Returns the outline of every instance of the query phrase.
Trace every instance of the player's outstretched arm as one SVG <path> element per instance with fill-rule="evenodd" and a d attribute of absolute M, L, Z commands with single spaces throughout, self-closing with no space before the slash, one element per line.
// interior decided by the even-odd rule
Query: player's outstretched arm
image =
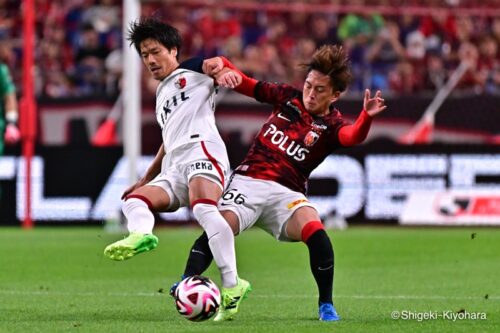
<path fill-rule="evenodd" d="M 131 193 L 136 189 L 146 184 L 152 180 L 161 172 L 161 168 L 162 160 L 165 155 L 164 145 L 162 144 L 159 149 L 157 154 L 152 162 L 148 168 L 144 176 L 135 183 L 125 190 L 120 198 L 123 200 Z"/>
<path fill-rule="evenodd" d="M 297 89 L 287 84 L 281 84 L 259 81 L 246 75 L 233 65 L 229 60 L 222 56 L 214 58 L 208 59 L 207 58 L 205 66 L 207 72 L 218 73 L 214 75 L 219 85 L 223 87 L 232 88 L 239 93 L 255 99 L 260 102 L 271 104 L 279 104 L 284 102 L 297 94 Z M 221 60 L 223 64 L 223 69 L 220 68 L 220 64 Z"/>
<path fill-rule="evenodd" d="M 202 69 L 205 74 L 213 77 L 219 73 L 224 67 L 224 63 L 222 58 L 220 57 L 215 57 L 207 59 L 204 60 L 202 65 Z"/>
<path fill-rule="evenodd" d="M 238 72 L 229 68 L 225 67 L 214 76 L 218 84 L 219 85 L 226 88 L 234 89 L 239 86 L 242 82 L 243 80 L 242 75 Z"/>
<path fill-rule="evenodd" d="M 205 59 L 203 62 L 202 69 L 204 73 L 215 78 L 218 85 L 222 87 L 229 88 L 233 89 L 240 85 L 242 81 L 242 73 L 238 70 L 226 59 L 222 57 L 212 57 L 214 58 Z M 231 65 L 229 66 L 225 66 L 224 60 L 226 60 L 226 63 Z"/>
<path fill-rule="evenodd" d="M 253 98 L 255 97 L 254 91 L 258 81 L 247 76 L 232 64 L 229 60 L 222 56 L 213 58 L 204 60 L 203 69 L 206 74 L 214 76 L 218 84 L 223 87 L 231 88 L 240 93 Z"/>
<path fill-rule="evenodd" d="M 344 146 L 352 146 L 360 143 L 364 141 L 369 131 L 371 123 L 373 117 L 382 112 L 387 108 L 381 95 L 381 91 L 377 91 L 373 99 L 369 89 L 366 89 L 364 96 L 363 109 L 354 124 L 345 126 L 340 129 L 338 134 L 339 142 Z"/>

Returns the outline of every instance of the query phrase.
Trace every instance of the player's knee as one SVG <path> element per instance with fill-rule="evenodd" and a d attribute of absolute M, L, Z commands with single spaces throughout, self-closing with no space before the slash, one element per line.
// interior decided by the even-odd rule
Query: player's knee
<path fill-rule="evenodd" d="M 192 204 L 193 215 L 206 232 L 209 239 L 216 233 L 224 232 L 232 232 L 230 227 L 220 214 L 217 207 L 217 203 L 214 201 L 206 199 L 203 199 L 194 201 Z"/>
<path fill-rule="evenodd" d="M 324 267 L 333 267 L 334 261 L 334 254 L 333 247 L 329 238 L 325 230 L 322 225 L 320 226 L 316 224 L 311 224 L 304 232 L 305 242 L 308 247 L 310 253 L 311 261 L 315 266 Z"/>
<path fill-rule="evenodd" d="M 324 232 L 324 227 L 322 223 L 319 221 L 310 221 L 303 226 L 301 233 L 301 240 L 305 243 L 307 243 L 311 236 L 318 232 L 318 231 L 323 230 Z"/>
<path fill-rule="evenodd" d="M 132 210 L 133 210 L 140 207 L 143 208 L 148 208 L 146 209 L 152 210 L 152 204 L 149 199 L 144 196 L 131 194 L 133 195 L 126 196 L 124 203 L 122 205 L 122 212 L 126 215 Z"/>
<path fill-rule="evenodd" d="M 210 216 L 216 212 L 218 212 L 217 208 L 217 204 L 215 201 L 207 199 L 199 199 L 201 200 L 196 200 L 191 204 L 194 217 L 201 223 L 205 223 L 201 221 L 206 221 Z"/>

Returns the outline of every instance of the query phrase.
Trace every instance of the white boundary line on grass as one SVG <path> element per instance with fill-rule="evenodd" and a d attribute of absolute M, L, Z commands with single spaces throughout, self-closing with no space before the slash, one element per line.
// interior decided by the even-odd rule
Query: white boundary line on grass
<path fill-rule="evenodd" d="M 158 292 L 154 293 L 150 292 L 138 292 L 134 293 L 124 292 L 99 293 L 93 292 L 63 292 L 46 290 L 34 291 L 4 290 L 0 290 L 0 294 L 9 295 L 50 296 L 94 296 L 138 297 L 147 297 L 164 296 L 169 295 L 165 292 L 162 293 Z M 335 295 L 334 298 L 369 299 L 392 299 L 415 300 L 485 300 L 485 296 L 454 296 L 432 295 Z M 315 295 L 285 295 L 281 294 L 275 295 L 257 295 L 253 294 L 251 298 L 280 298 L 284 299 L 301 298 L 315 298 Z M 488 296 L 487 300 L 500 300 L 500 296 Z"/>

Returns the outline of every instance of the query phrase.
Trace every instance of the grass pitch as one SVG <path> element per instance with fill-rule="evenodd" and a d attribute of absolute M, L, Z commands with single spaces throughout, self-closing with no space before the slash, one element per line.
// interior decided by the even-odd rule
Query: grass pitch
<path fill-rule="evenodd" d="M 355 228 L 330 234 L 335 248 L 335 304 L 342 320 L 333 324 L 317 321 L 317 291 L 309 268 L 307 247 L 300 243 L 279 243 L 259 229 L 246 232 L 236 240 L 239 274 L 253 283 L 253 291 L 241 307 L 241 312 L 234 321 L 222 323 L 207 322 L 192 323 L 178 315 L 167 290 L 182 272 L 189 247 L 202 230 L 194 228 L 156 229 L 160 242 L 158 249 L 124 262 L 113 262 L 103 257 L 102 252 L 105 246 L 122 236 L 107 233 L 101 228 L 55 228 L 40 227 L 27 231 L 16 228 L 0 228 L 0 332 L 304 332 L 500 332 L 500 229 L 465 229 Z M 213 264 L 205 274 L 219 283 L 218 274 Z"/>

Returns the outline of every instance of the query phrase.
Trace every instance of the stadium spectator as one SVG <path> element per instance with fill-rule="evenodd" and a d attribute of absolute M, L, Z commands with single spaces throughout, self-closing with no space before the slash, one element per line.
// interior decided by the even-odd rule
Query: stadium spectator
<path fill-rule="evenodd" d="M 54 98 L 65 98 L 73 96 L 76 96 L 74 88 L 71 82 L 64 72 L 60 70 L 52 70 L 43 74 L 45 82 L 43 89 L 43 95 L 47 97 Z"/>
<path fill-rule="evenodd" d="M 443 87 L 446 82 L 448 76 L 443 59 L 439 54 L 434 53 L 430 52 L 426 59 L 426 66 L 427 70 L 423 79 L 423 86 L 428 90 L 438 90 Z"/>
<path fill-rule="evenodd" d="M 497 40 L 491 35 L 484 35 L 481 39 L 479 43 L 478 76 L 479 83 L 484 90 L 492 93 L 498 90 L 499 85 L 500 59 L 498 56 L 498 50 L 499 46 Z"/>
<path fill-rule="evenodd" d="M 366 59 L 370 66 L 370 73 L 371 81 L 369 85 L 370 89 L 375 89 L 386 90 L 389 86 L 387 73 L 389 73 L 395 69 L 397 64 L 403 61 L 406 55 L 406 48 L 400 43 L 399 27 L 394 21 L 386 21 L 384 26 L 377 34 L 374 39 L 374 41 L 369 47 L 366 53 Z M 402 63 L 400 67 L 404 66 L 409 68 Z M 400 72 L 404 72 L 400 68 Z"/>
<path fill-rule="evenodd" d="M 15 32 L 16 22 L 19 18 L 19 12 L 18 5 L 12 1 L 6 0 L 0 0 L 0 39 L 5 40 L 3 39 L 10 38 Z"/>
<path fill-rule="evenodd" d="M 455 17 L 443 13 L 439 11 L 437 11 L 431 15 L 422 17 L 419 29 L 422 32 L 426 39 L 426 46 L 428 51 L 433 50 L 437 50 L 445 43 L 451 43 L 457 38 L 457 25 Z"/>
<path fill-rule="evenodd" d="M 109 53 L 107 46 L 102 42 L 97 31 L 89 24 L 85 24 L 82 28 L 75 55 L 75 60 L 77 64 L 83 60 L 87 58 L 95 58 L 99 61 L 103 61 Z"/>
<path fill-rule="evenodd" d="M 96 3 L 83 10 L 81 20 L 84 25 L 88 23 L 99 33 L 101 40 L 106 41 L 113 32 L 117 31 L 121 34 L 120 7 L 116 5 L 114 0 L 100 0 Z"/>
<path fill-rule="evenodd" d="M 316 50 L 316 45 L 314 41 L 309 38 L 305 37 L 298 40 L 295 52 L 296 58 L 288 62 L 288 68 L 296 69 L 301 63 L 305 63 L 309 59 L 310 59 Z M 303 83 L 303 76 L 301 72 L 296 70 L 292 70 L 289 76 L 291 85 L 296 87 L 300 87 Z M 243 69 L 243 67 L 237 66 L 237 63 L 233 62 L 237 67 Z"/>
<path fill-rule="evenodd" d="M 349 52 L 349 56 L 352 62 L 353 80 L 351 88 L 358 92 L 368 85 L 371 80 L 366 64 L 367 51 L 369 47 L 378 33 L 384 26 L 384 20 L 381 15 L 375 14 L 369 15 L 347 14 L 340 20 L 337 32 L 339 39 Z M 357 0 L 352 4 L 360 6 L 364 5 L 364 0 Z"/>
<path fill-rule="evenodd" d="M 316 14 L 311 16 L 310 32 L 309 36 L 315 41 L 317 47 L 331 43 L 338 43 L 336 28 L 337 24 L 337 17 L 335 16 L 323 14 Z"/>
<path fill-rule="evenodd" d="M 106 45 L 101 42 L 98 32 L 90 24 L 86 24 L 81 33 L 77 50 L 75 56 L 75 71 L 74 76 L 76 83 L 76 87 L 79 95 L 98 95 L 105 91 L 105 71 L 104 62 L 110 51 Z"/>
<path fill-rule="evenodd" d="M 405 41 L 404 56 L 397 64 L 395 70 L 389 72 L 389 84 L 390 90 L 399 94 L 407 94 L 414 93 L 423 88 L 425 79 L 426 71 L 422 69 L 426 69 L 426 58 L 427 54 L 425 44 L 425 38 L 419 30 L 414 30 L 400 37 Z M 429 90 L 435 90 L 433 89 L 429 88 Z"/>
<path fill-rule="evenodd" d="M 106 77 L 105 80 L 106 93 L 111 96 L 118 95 L 121 89 L 121 79 L 123 71 L 123 57 L 121 48 L 115 49 L 109 53 L 105 60 Z"/>
<path fill-rule="evenodd" d="M 325 321 L 336 321 L 340 319 L 335 310 L 332 299 L 334 266 L 334 255 L 332 245 L 316 210 L 306 197 L 307 182 L 310 174 L 326 157 L 339 148 L 359 144 L 366 138 L 373 117 L 386 109 L 379 90 L 372 99 L 369 89 L 365 91 L 362 111 L 353 125 L 348 123 L 334 105 L 349 84 L 351 75 L 346 51 L 335 45 L 324 45 L 315 52 L 310 60 L 303 65 L 308 73 L 301 91 L 289 85 L 254 80 L 241 73 L 238 79 L 232 77 L 232 72 L 219 76 L 217 81 L 223 86 L 235 87 L 238 92 L 274 106 L 272 113 L 256 137 L 244 161 L 237 167 L 225 192 L 219 202 L 219 209 L 236 235 L 256 224 L 280 241 L 302 241 L 307 245 L 310 257 L 310 267 L 319 291 L 318 309 L 319 319 Z M 202 234 L 194 244 L 190 252 L 184 276 L 201 275 L 208 267 L 212 259 L 210 253 L 207 234 Z M 214 58 L 205 61 L 210 73 L 218 73 L 224 66 L 237 70 L 226 58 Z M 175 284 L 170 291 L 175 293 Z"/>
<path fill-rule="evenodd" d="M 460 80 L 458 84 L 459 87 L 465 89 L 480 89 L 480 78 L 477 71 L 478 67 L 478 62 L 479 54 L 477 46 L 470 42 L 465 42 L 460 45 L 458 52 L 458 60 L 461 64 L 463 62 L 468 65 L 468 69 Z"/>
<path fill-rule="evenodd" d="M 407 40 L 408 36 L 408 35 L 417 30 L 418 30 L 419 22 L 420 22 L 419 18 L 411 14 L 405 13 L 404 13 L 397 19 L 400 30 L 400 32 L 401 42 L 405 42 Z"/>
<path fill-rule="evenodd" d="M 310 19 L 311 15 L 305 11 L 293 11 L 286 16 L 287 28 L 287 34 L 296 41 L 302 38 L 310 38 L 311 30 L 310 23 Z M 305 27 L 309 27 L 309 29 L 305 29 Z"/>
<path fill-rule="evenodd" d="M 494 17 L 491 23 L 491 27 L 490 29 L 493 36 L 497 41 L 500 45 L 500 17 L 496 17 L 495 19 Z"/>
<path fill-rule="evenodd" d="M 346 47 L 350 47 L 351 45 L 364 44 L 373 40 L 378 32 L 384 27 L 384 20 L 381 15 L 377 14 L 369 15 L 348 14 L 340 20 L 338 31 L 338 38 L 344 43 Z M 363 5 L 363 2 L 358 0 L 355 4 Z"/>

